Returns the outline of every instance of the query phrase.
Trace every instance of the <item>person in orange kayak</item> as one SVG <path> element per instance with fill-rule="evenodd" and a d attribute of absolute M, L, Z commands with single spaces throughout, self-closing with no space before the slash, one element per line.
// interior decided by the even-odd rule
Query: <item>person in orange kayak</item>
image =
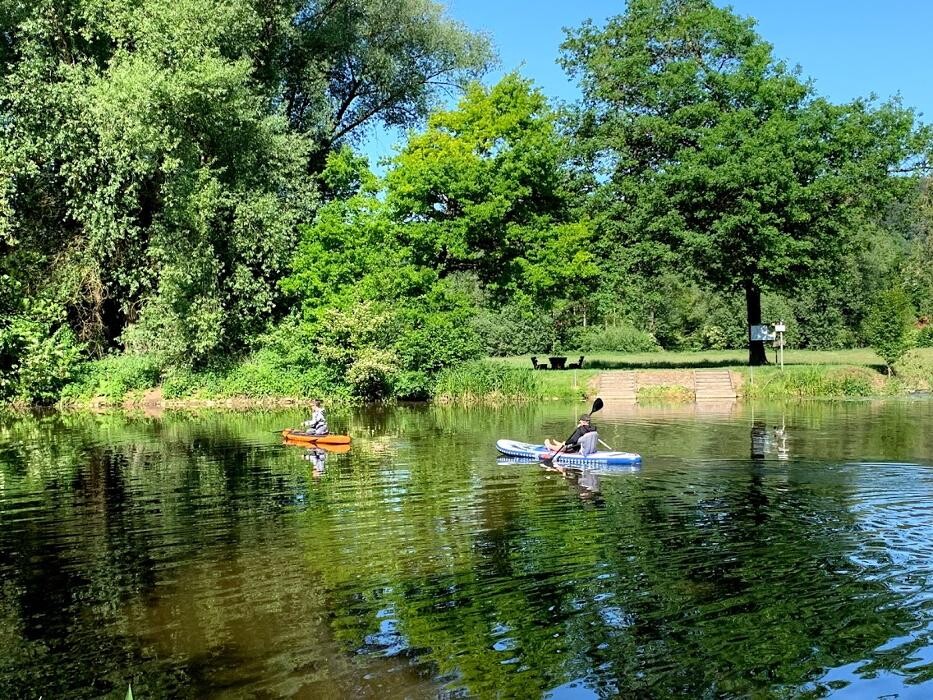
<path fill-rule="evenodd" d="M 580 418 L 576 429 L 566 443 L 567 444 L 548 439 L 545 440 L 545 445 L 551 452 L 555 452 L 563 447 L 563 452 L 568 453 L 580 452 L 580 446 L 579 441 L 582 436 L 595 431 L 595 427 L 591 425 L 589 414 L 584 414 Z"/>
<path fill-rule="evenodd" d="M 316 399 L 312 401 L 312 418 L 303 422 L 306 432 L 313 435 L 321 436 L 329 434 L 325 413 L 320 400 Z"/>

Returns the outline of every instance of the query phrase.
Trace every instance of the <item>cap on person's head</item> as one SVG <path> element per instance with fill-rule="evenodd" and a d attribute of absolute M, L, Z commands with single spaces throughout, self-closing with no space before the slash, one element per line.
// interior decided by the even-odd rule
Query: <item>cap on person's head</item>
<path fill-rule="evenodd" d="M 584 414 L 580 416 L 579 421 L 589 423 L 590 421 L 590 414 Z"/>

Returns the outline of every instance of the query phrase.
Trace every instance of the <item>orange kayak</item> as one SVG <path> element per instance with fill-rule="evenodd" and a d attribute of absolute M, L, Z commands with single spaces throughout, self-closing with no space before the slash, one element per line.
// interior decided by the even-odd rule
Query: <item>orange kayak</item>
<path fill-rule="evenodd" d="M 319 449 L 331 454 L 347 454 L 351 449 L 351 445 L 347 444 L 333 444 L 319 443 L 300 445 L 296 442 L 294 446 L 299 447 L 299 446 L 311 449 Z"/>
<path fill-rule="evenodd" d="M 335 445 L 345 445 L 350 444 L 351 440 L 350 436 L 330 434 L 321 436 L 309 434 L 303 431 L 299 431 L 290 429 L 287 429 L 282 432 L 282 437 L 289 442 L 304 444 Z"/>

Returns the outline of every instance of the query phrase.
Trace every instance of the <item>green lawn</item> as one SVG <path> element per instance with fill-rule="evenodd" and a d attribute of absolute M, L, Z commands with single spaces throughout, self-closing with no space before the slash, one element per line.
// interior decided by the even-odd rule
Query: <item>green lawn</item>
<path fill-rule="evenodd" d="M 870 349 L 827 351 L 787 350 L 784 355 L 787 372 L 782 372 L 774 363 L 773 352 L 769 352 L 770 366 L 751 370 L 747 364 L 747 350 L 718 351 L 633 353 L 598 353 L 587 355 L 582 370 L 548 371 L 535 372 L 545 396 L 563 398 L 581 398 L 586 395 L 588 382 L 603 370 L 670 370 L 712 367 L 734 369 L 758 386 L 758 394 L 764 397 L 799 396 L 845 396 L 888 395 L 910 390 L 933 390 L 933 348 L 914 349 L 896 365 L 897 375 L 893 382 L 888 380 L 882 360 Z M 530 356 L 491 359 L 510 366 L 531 368 Z M 568 361 L 576 361 L 581 353 L 568 353 Z M 547 358 L 538 355 L 539 362 Z"/>
<path fill-rule="evenodd" d="M 588 374 L 585 370 L 624 369 L 662 369 L 708 367 L 741 368 L 747 366 L 747 350 L 711 350 L 707 351 L 681 352 L 621 353 L 604 352 L 585 354 L 584 371 L 580 375 Z M 867 366 L 881 369 L 883 361 L 870 349 L 859 349 L 828 351 L 794 350 L 787 349 L 784 354 L 785 365 Z M 493 359 L 497 361 L 520 367 L 532 367 L 529 355 Z M 560 353 L 568 357 L 568 362 L 575 362 L 582 353 L 578 352 Z M 933 349 L 928 348 L 918 351 L 933 361 Z M 775 362 L 774 350 L 768 349 L 769 362 Z M 546 362 L 546 356 L 538 355 L 539 362 Z"/>

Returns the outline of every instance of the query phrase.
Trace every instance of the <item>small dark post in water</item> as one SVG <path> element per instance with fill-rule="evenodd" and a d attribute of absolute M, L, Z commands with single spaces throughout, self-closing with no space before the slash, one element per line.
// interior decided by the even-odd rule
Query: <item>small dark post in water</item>
<path fill-rule="evenodd" d="M 767 429 L 764 422 L 757 421 L 752 425 L 751 432 L 751 458 L 754 460 L 764 459 L 765 457 L 767 442 Z"/>

